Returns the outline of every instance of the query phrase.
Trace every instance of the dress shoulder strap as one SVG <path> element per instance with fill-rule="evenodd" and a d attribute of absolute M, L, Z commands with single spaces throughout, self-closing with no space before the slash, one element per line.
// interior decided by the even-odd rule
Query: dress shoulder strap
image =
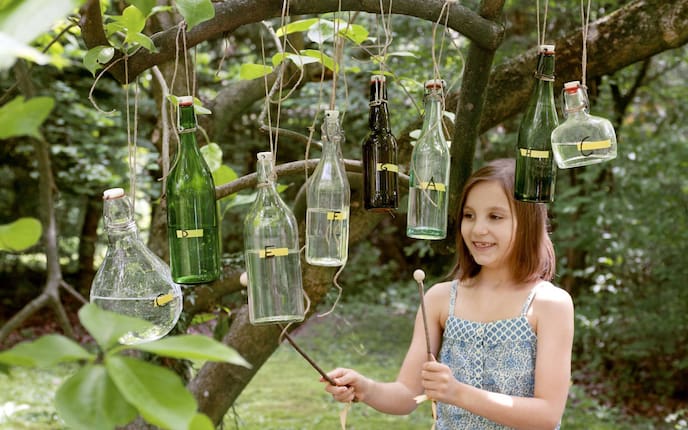
<path fill-rule="evenodd" d="M 526 316 L 528 310 L 534 298 L 536 291 L 541 284 L 541 282 L 538 282 L 531 290 L 526 300 L 523 305 L 521 312 L 521 316 Z"/>
<path fill-rule="evenodd" d="M 448 315 L 453 317 L 454 313 L 455 305 L 457 292 L 458 280 L 457 281 L 456 279 L 452 281 L 450 288 L 450 294 L 449 311 Z"/>

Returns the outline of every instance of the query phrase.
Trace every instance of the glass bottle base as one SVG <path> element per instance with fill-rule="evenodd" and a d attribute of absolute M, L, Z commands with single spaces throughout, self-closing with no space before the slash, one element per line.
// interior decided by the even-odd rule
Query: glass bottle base
<path fill-rule="evenodd" d="M 415 227 L 411 228 L 408 228 L 406 233 L 408 237 L 417 239 L 440 240 L 446 238 L 446 231 L 437 228 L 425 227 Z"/>

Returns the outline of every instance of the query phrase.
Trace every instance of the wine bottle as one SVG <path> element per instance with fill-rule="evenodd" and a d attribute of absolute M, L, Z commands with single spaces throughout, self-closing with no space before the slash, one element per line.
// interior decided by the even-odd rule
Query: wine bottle
<path fill-rule="evenodd" d="M 220 249 L 218 212 L 213 178 L 206 162 L 199 150 L 195 136 L 196 120 L 192 96 L 179 97 L 178 114 L 178 129 L 180 136 L 180 147 L 177 153 L 176 160 L 167 177 L 166 184 L 168 233 L 171 273 L 175 282 L 186 284 L 206 283 L 217 279 L 220 274 Z"/>
<path fill-rule="evenodd" d="M 373 75 L 370 82 L 369 125 L 369 133 L 362 145 L 363 180 L 364 194 L 364 208 L 376 212 L 387 212 L 397 208 L 399 196 L 398 183 L 397 142 L 391 131 L 389 115 L 387 104 L 387 89 L 384 75 Z"/>
<path fill-rule="evenodd" d="M 554 55 L 554 45 L 541 45 L 539 50 L 537 66 L 535 75 L 536 81 L 535 88 L 532 93 L 520 124 L 518 136 L 514 193 L 516 199 L 528 202 L 553 202 L 556 177 L 556 164 L 554 163 L 551 142 L 551 132 L 559 125 L 553 96 L 554 68 L 555 64 Z"/>

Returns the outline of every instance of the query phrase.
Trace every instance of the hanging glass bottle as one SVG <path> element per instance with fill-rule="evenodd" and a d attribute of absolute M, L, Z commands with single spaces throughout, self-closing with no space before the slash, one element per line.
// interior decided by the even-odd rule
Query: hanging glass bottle
<path fill-rule="evenodd" d="M 407 217 L 407 237 L 419 239 L 442 239 L 446 237 L 447 223 L 448 192 L 450 161 L 450 155 L 442 123 L 443 108 L 442 103 L 443 82 L 439 80 L 430 80 L 425 83 L 425 114 L 420 136 L 413 149 L 410 166 L 409 203 Z"/>
<path fill-rule="evenodd" d="M 211 173 L 198 147 L 195 134 L 196 128 L 196 119 L 192 96 L 179 97 L 178 116 L 178 128 L 181 144 L 174 164 L 167 177 L 166 184 L 168 232 L 171 273 L 175 282 L 186 284 L 204 283 L 211 282 L 220 276 L 220 245 L 217 203 L 215 197 L 215 187 Z"/>
<path fill-rule="evenodd" d="M 327 110 L 325 114 L 325 118 L 322 128 L 322 156 L 315 170 L 309 179 L 307 190 L 306 239 L 306 260 L 310 265 L 327 266 L 341 266 L 346 263 L 348 251 L 350 188 L 343 162 L 340 156 L 340 146 L 344 138 L 339 122 L 339 110 Z"/>
<path fill-rule="evenodd" d="M 182 295 L 180 287 L 171 278 L 169 267 L 140 240 L 131 205 L 122 188 L 107 189 L 103 194 L 104 204 L 104 228 L 108 236 L 108 247 L 105 257 L 94 278 L 90 293 L 90 301 L 103 309 L 129 316 L 144 319 L 151 323 L 150 327 L 140 332 L 131 332 L 119 339 L 122 344 L 136 344 L 155 340 L 164 336 L 175 326 L 182 309 Z"/>
<path fill-rule="evenodd" d="M 397 208 L 399 195 L 398 188 L 397 142 L 391 131 L 390 126 L 389 114 L 387 106 L 387 91 L 384 75 L 373 75 L 370 82 L 369 125 L 370 131 L 362 146 L 363 181 L 364 191 L 364 209 L 380 212 L 386 212 Z"/>
<path fill-rule="evenodd" d="M 535 88 L 530 98 L 519 127 L 516 161 L 515 188 L 515 198 L 522 201 L 533 202 L 549 202 L 553 201 L 556 176 L 556 166 L 553 160 L 551 141 L 552 130 L 559 125 L 553 95 L 554 69 L 555 64 L 554 55 L 554 45 L 541 45 L 539 50 L 537 66 L 535 75 L 536 83 Z"/>
<path fill-rule="evenodd" d="M 558 166 L 562 168 L 568 168 L 584 166 L 610 160 L 616 158 L 617 152 L 617 145 L 615 132 L 611 122 L 604 118 L 592 115 L 587 112 L 589 103 L 586 89 L 580 85 L 580 81 L 574 81 L 564 84 L 564 110 L 567 114 L 566 120 L 552 131 L 551 138 L 554 156 Z"/>
<path fill-rule="evenodd" d="M 302 289 L 302 280 L 299 250 L 298 228 L 294 215 L 277 193 L 273 177 L 273 158 L 271 152 L 262 152 L 257 154 L 258 159 L 257 166 L 258 191 L 256 199 L 246 216 L 244 222 L 244 242 L 248 281 L 248 299 L 250 323 L 255 324 L 280 323 L 304 320 L 304 299 Z"/>

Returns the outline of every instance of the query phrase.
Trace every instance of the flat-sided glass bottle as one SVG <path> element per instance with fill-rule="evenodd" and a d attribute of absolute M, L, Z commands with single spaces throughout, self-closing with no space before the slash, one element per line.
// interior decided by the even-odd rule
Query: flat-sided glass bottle
<path fill-rule="evenodd" d="M 520 124 L 519 131 L 516 157 L 515 192 L 515 198 L 522 201 L 531 202 L 553 202 L 556 176 L 556 166 L 554 162 L 551 144 L 551 133 L 558 125 L 558 119 L 554 102 L 553 91 L 555 54 L 553 45 L 541 45 L 539 50 L 537 66 L 535 75 L 536 81 L 535 89 L 532 93 Z"/>
<path fill-rule="evenodd" d="M 196 120 L 192 96 L 179 97 L 178 116 L 178 128 L 181 144 L 177 154 L 176 160 L 167 177 L 166 184 L 168 235 L 172 278 L 178 283 L 191 284 L 212 282 L 219 277 L 221 269 L 218 212 L 215 196 L 215 187 L 211 172 L 198 147 L 195 134 L 196 128 Z"/>
<path fill-rule="evenodd" d="M 592 115 L 587 112 L 589 103 L 586 89 L 581 86 L 579 81 L 573 81 L 564 84 L 564 109 L 567 114 L 566 120 L 552 131 L 551 138 L 554 156 L 559 168 L 568 168 L 584 166 L 598 163 L 616 158 L 617 152 L 617 144 L 615 131 L 610 121 L 604 118 Z"/>
<path fill-rule="evenodd" d="M 441 80 L 430 80 L 425 83 L 425 114 L 421 133 L 414 147 L 411 158 L 410 167 L 409 201 L 407 217 L 407 236 L 412 238 L 437 240 L 446 237 L 447 223 L 448 192 L 450 165 L 450 154 L 443 128 L 442 121 L 443 110 L 442 101 L 443 84 Z"/>
<path fill-rule="evenodd" d="M 362 154 L 364 197 L 364 205 L 365 209 L 377 212 L 387 212 L 397 208 L 399 199 L 398 182 L 397 142 L 391 131 L 389 115 L 387 104 L 387 89 L 384 75 L 373 75 L 370 82 L 369 125 L 370 132 L 362 144 Z"/>
<path fill-rule="evenodd" d="M 306 238 L 306 260 L 310 265 L 327 266 L 340 266 L 345 264 L 348 253 L 350 188 L 343 162 L 340 156 L 340 147 L 344 136 L 339 123 L 339 110 L 327 110 L 325 114 L 325 118 L 322 128 L 322 156 L 315 170 L 309 178 L 307 189 Z"/>
<path fill-rule="evenodd" d="M 171 278 L 169 267 L 140 240 L 131 205 L 122 188 L 107 189 L 103 194 L 104 204 L 104 228 L 108 238 L 108 246 L 106 255 L 93 280 L 90 295 L 90 301 L 105 310 L 143 319 L 151 323 L 150 327 L 140 332 L 129 332 L 118 341 L 124 344 L 136 344 L 152 341 L 163 337 L 175 326 L 182 309 L 182 295 L 180 287 Z"/>
<path fill-rule="evenodd" d="M 299 250 L 298 227 L 293 213 L 280 197 L 276 190 L 273 175 L 273 158 L 271 152 L 262 152 L 257 154 L 258 160 L 257 164 L 258 190 L 257 197 L 246 216 L 244 222 L 244 243 L 248 282 L 248 294 L 249 316 L 251 324 L 287 323 L 304 320 L 304 298 L 302 288 L 302 279 Z"/>

